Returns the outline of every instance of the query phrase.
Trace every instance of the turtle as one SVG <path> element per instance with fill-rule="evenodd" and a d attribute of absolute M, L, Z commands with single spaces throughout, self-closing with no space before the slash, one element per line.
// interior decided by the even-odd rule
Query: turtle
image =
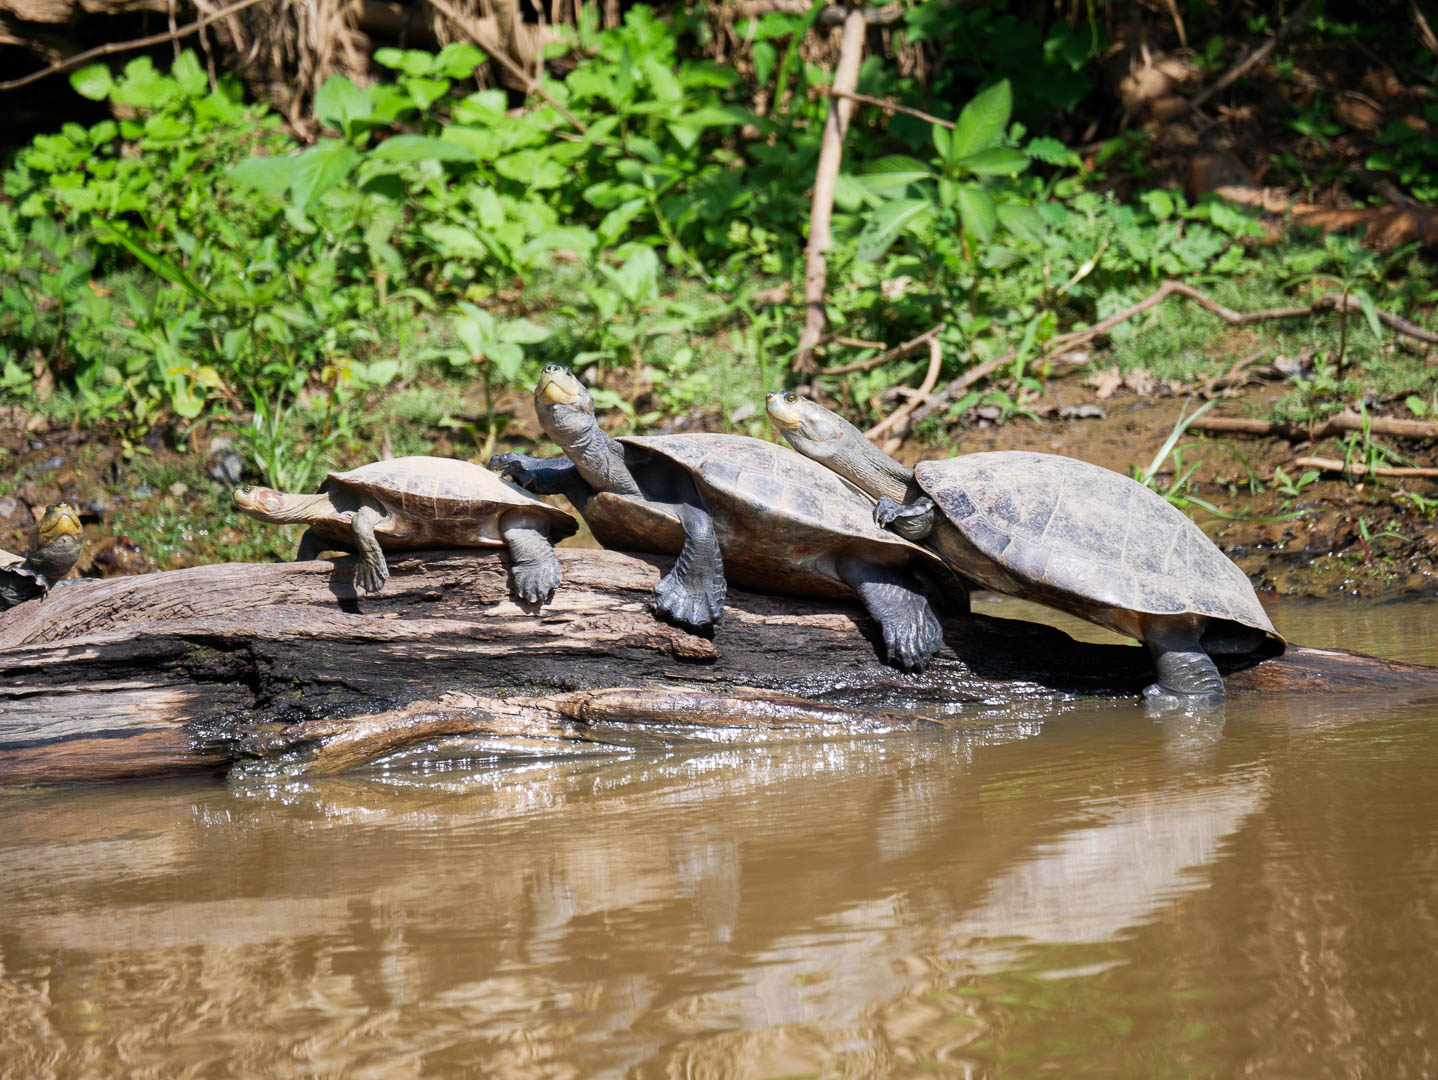
<path fill-rule="evenodd" d="M 72 569 L 80 556 L 82 527 L 77 510 L 69 502 L 58 502 L 49 506 L 41 520 L 28 552 L 24 557 L 0 550 L 0 611 L 38 596 L 42 596 Z"/>
<path fill-rule="evenodd" d="M 371 593 L 379 590 L 390 576 L 383 551 L 439 546 L 486 547 L 507 546 L 511 557 L 511 579 L 516 595 L 533 604 L 550 597 L 563 578 L 550 541 L 573 535 L 578 529 L 573 516 L 532 496 L 481 466 L 461 460 L 426 456 L 412 456 L 370 463 L 348 471 L 330 473 L 317 494 L 298 494 L 247 485 L 234 490 L 233 500 L 238 510 L 260 521 L 275 523 L 305 522 L 309 525 L 298 546 L 297 561 L 313 560 L 328 549 L 356 551 L 355 587 Z"/>
<path fill-rule="evenodd" d="M 1144 699 L 1159 709 L 1218 706 L 1223 700 L 1224 683 L 1210 654 L 1233 654 L 1263 658 L 1281 653 L 1286 645 L 1269 621 L 1246 575 L 1183 512 L 1137 481 L 1103 467 L 1058 455 L 1017 451 L 984 452 L 922 462 L 910 470 L 883 453 L 843 418 L 794 392 L 776 391 L 767 396 L 767 415 L 795 449 L 836 472 L 876 498 L 875 522 L 936 550 L 960 577 L 998 592 L 1037 601 L 1137 639 L 1148 648 L 1156 669 L 1156 681 L 1144 689 Z"/>
<path fill-rule="evenodd" d="M 941 646 L 942 630 L 925 590 L 941 590 L 950 573 L 929 552 L 873 525 L 871 500 L 851 484 L 780 445 L 740 435 L 704 433 L 612 438 L 598 426 L 590 393 L 567 368 L 551 364 L 543 370 L 534 395 L 542 426 L 568 456 L 548 459 L 507 452 L 490 460 L 490 467 L 540 493 L 562 493 L 578 508 L 599 541 L 607 547 L 679 555 L 674 565 L 655 587 L 655 605 L 661 617 L 693 631 L 707 632 L 722 616 L 728 580 L 763 591 L 858 598 L 882 629 L 888 662 L 905 671 L 921 670 Z"/>

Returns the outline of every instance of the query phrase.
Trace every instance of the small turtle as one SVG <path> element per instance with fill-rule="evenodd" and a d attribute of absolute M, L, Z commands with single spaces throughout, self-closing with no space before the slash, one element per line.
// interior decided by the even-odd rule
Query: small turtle
<path fill-rule="evenodd" d="M 442 546 L 481 547 L 507 546 L 511 557 L 511 578 L 516 594 L 534 604 L 550 596 L 563 578 L 550 542 L 578 531 L 573 516 L 530 495 L 478 465 L 459 460 L 422 456 L 412 456 L 368 464 L 350 471 L 330 473 L 317 494 L 285 493 L 268 488 L 243 486 L 232 493 L 236 507 L 249 516 L 270 523 L 304 522 L 309 526 L 301 540 L 296 560 L 308 561 L 331 549 L 356 551 L 355 586 L 368 592 L 378 591 L 390 576 L 383 551 Z"/>
<path fill-rule="evenodd" d="M 919 580 L 926 574 L 940 583 L 949 580 L 948 571 L 926 551 L 874 526 L 871 501 L 849 483 L 782 446 L 732 434 L 693 434 L 613 439 L 598 427 L 590 394 L 565 367 L 546 366 L 534 394 L 541 424 L 568 457 L 547 459 L 504 453 L 491 460 L 491 467 L 541 493 L 564 493 L 581 512 L 602 544 L 617 548 L 679 555 L 656 589 L 656 607 L 663 616 L 692 629 L 705 629 L 721 619 L 727 578 L 759 590 L 841 596 L 856 594 L 882 628 L 889 662 L 905 670 L 920 670 L 940 647 L 942 631 Z"/>
<path fill-rule="evenodd" d="M 875 522 L 934 548 L 957 573 L 988 588 L 1055 607 L 1144 642 L 1153 658 L 1158 678 L 1143 695 L 1159 707 L 1221 703 L 1225 687 L 1209 653 L 1269 656 L 1283 652 L 1284 641 L 1274 630 L 1244 573 L 1186 516 L 1150 489 L 1109 469 L 1057 455 L 1013 451 L 976 453 L 950 459 L 920 462 L 912 471 L 887 456 L 843 418 L 792 392 L 772 392 L 767 399 L 768 416 L 795 449 L 826 466 L 878 499 Z"/>
<path fill-rule="evenodd" d="M 76 509 L 70 503 L 58 502 L 47 508 L 26 556 L 21 556 L 0 550 L 0 610 L 5 610 L 27 600 L 43 595 L 72 569 L 80 555 L 82 526 Z"/>

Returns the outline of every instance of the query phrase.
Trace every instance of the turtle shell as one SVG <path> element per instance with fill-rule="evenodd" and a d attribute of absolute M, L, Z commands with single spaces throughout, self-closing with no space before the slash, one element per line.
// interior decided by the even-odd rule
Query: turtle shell
<path fill-rule="evenodd" d="M 689 472 L 713 519 L 723 555 L 726 579 L 742 587 L 807 595 L 850 596 L 838 576 L 837 559 L 844 553 L 858 554 L 883 564 L 898 566 L 921 564 L 935 580 L 951 581 L 952 576 L 934 555 L 873 524 L 873 500 L 837 474 L 785 447 L 744 436 L 719 433 L 620 438 L 629 467 L 644 488 L 646 471 L 664 462 Z M 599 493 L 588 500 L 582 511 L 597 539 L 608 547 L 676 554 L 685 537 L 676 517 L 662 507 L 612 493 Z"/>
<path fill-rule="evenodd" d="M 1069 611 L 1130 636 L 1142 638 L 1142 614 L 1196 615 L 1220 621 L 1236 651 L 1281 650 L 1283 643 L 1264 612 L 1246 575 L 1184 514 L 1153 491 L 1112 470 L 1063 456 L 1002 450 L 918 463 L 916 480 L 953 524 L 958 533 L 935 534 L 936 546 L 955 569 L 996 590 L 1025 597 Z"/>
<path fill-rule="evenodd" d="M 426 456 L 412 456 L 371 463 L 349 471 L 330 473 L 321 490 L 332 495 L 346 489 L 375 501 L 387 511 L 390 519 L 375 527 L 377 536 L 406 539 L 414 544 L 437 543 L 495 546 L 503 544 L 498 521 L 507 510 L 524 507 L 542 515 L 549 525 L 551 539 L 556 541 L 577 531 L 577 524 L 571 515 L 535 497 L 479 465 L 461 460 Z"/>

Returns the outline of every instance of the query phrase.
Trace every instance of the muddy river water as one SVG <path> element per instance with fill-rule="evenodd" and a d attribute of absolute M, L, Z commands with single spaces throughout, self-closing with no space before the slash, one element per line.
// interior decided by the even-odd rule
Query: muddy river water
<path fill-rule="evenodd" d="M 1129 702 L 1066 703 L 974 733 L 691 747 L 402 770 L 319 780 L 163 783 L 0 794 L 0 1076 L 642 1077 L 1101 1076 L 1417 1077 L 1438 1075 L 1438 698 L 1337 696 L 1234 701 L 1223 718 L 1152 720 Z M 1280 604 L 1275 620 L 1292 639 L 1438 665 L 1438 602 L 1387 606 Z"/>

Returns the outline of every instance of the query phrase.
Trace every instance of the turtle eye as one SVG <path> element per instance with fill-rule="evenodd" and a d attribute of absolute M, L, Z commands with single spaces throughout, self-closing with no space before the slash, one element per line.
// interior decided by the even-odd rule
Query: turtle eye
<path fill-rule="evenodd" d="M 790 404 L 797 402 L 798 398 L 797 394 L 788 391 L 785 395 L 784 400 Z"/>

